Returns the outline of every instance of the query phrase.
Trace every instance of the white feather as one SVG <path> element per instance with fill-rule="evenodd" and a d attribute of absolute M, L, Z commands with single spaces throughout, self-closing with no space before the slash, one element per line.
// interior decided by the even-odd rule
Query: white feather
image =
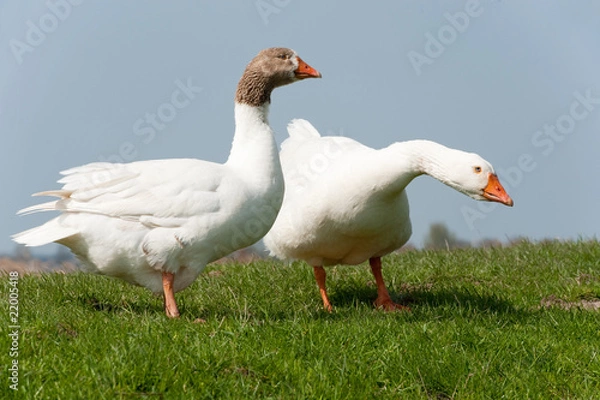
<path fill-rule="evenodd" d="M 286 192 L 282 208 L 273 227 L 263 240 L 271 254 L 283 259 L 303 259 L 312 265 L 359 264 L 370 258 L 385 255 L 399 248 L 407 242 L 411 234 L 408 200 L 404 188 L 418 175 L 427 174 L 475 199 L 482 200 L 481 194 L 488 182 L 488 174 L 494 171 L 491 165 L 476 154 L 450 149 L 434 142 L 419 140 L 397 143 L 378 151 L 345 137 L 321 137 L 308 121 L 294 120 L 290 125 L 290 137 L 284 141 L 280 155 L 286 186 Z M 482 167 L 481 173 L 474 173 L 474 165 Z"/>
<path fill-rule="evenodd" d="M 25 208 L 19 214 L 58 210 L 62 212 L 60 216 L 40 226 L 12 236 L 15 241 L 31 247 L 56 242 L 67 245 L 84 263 L 89 270 L 120 277 L 133 283 L 145 286 L 158 293 L 162 291 L 161 270 L 176 273 L 175 290 L 181 290 L 190 284 L 207 263 L 254 243 L 264 236 L 273 223 L 283 196 L 283 182 L 277 151 L 271 130 L 266 123 L 259 123 L 268 109 L 236 104 L 236 140 L 243 144 L 243 150 L 235 153 L 244 158 L 241 163 L 233 152 L 228 162 L 221 164 L 193 159 L 151 160 L 124 164 L 94 163 L 62 171 L 62 189 L 43 192 L 38 194 L 59 197 L 57 200 Z M 256 212 L 266 205 L 272 209 L 257 216 Z"/>

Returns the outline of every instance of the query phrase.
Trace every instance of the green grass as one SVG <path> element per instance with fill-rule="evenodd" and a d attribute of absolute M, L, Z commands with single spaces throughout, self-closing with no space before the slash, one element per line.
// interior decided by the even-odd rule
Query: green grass
<path fill-rule="evenodd" d="M 410 305 L 411 313 L 386 313 L 372 309 L 376 291 L 368 266 L 328 268 L 328 285 L 335 312 L 324 313 L 311 268 L 303 263 L 284 264 L 272 261 L 210 266 L 191 287 L 176 295 L 183 318 L 168 321 L 162 312 L 162 301 L 145 290 L 105 277 L 82 274 L 27 276 L 19 279 L 20 369 L 18 396 L 30 399 L 154 399 L 203 398 L 360 399 L 450 399 L 591 399 L 600 397 L 600 312 L 583 308 L 600 298 L 600 243 L 595 241 L 571 243 L 523 243 L 510 248 L 411 252 L 384 257 L 384 276 L 394 300 Z M 7 370 L 9 341 L 7 323 L 0 331 L 2 371 Z M 2 277 L 2 310 L 8 310 L 8 276 Z M 7 379 L 3 379 L 0 395 L 9 392 Z M 206 323 L 193 323 L 199 317 Z"/>

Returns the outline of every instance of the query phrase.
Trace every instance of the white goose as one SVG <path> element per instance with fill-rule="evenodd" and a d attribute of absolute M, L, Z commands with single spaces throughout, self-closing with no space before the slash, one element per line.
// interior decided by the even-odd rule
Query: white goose
<path fill-rule="evenodd" d="M 427 174 L 474 199 L 497 202 L 510 206 L 514 204 L 500 183 L 491 165 L 477 154 L 451 149 L 430 141 L 418 140 L 396 143 L 377 151 L 346 137 L 321 137 L 318 132 L 307 120 L 293 120 L 288 127 L 289 138 L 284 141 L 280 155 L 286 188 L 283 204 L 275 223 L 263 241 L 271 254 L 282 259 L 301 259 L 312 265 L 325 309 L 331 312 L 332 308 L 326 292 L 326 274 L 323 266 L 341 264 L 360 264 L 368 259 L 377 284 L 378 295 L 374 306 L 390 310 L 407 308 L 392 302 L 381 274 L 381 257 L 403 246 L 412 235 L 408 201 L 405 188 L 417 176 Z"/>
<path fill-rule="evenodd" d="M 270 48 L 262 51 L 248 64 L 238 84 L 235 99 L 235 133 L 229 158 L 225 164 L 192 159 L 176 159 L 143 161 L 126 164 L 92 163 L 62 172 L 62 189 L 36 193 L 41 196 L 57 196 L 58 200 L 22 209 L 20 214 L 57 209 L 63 213 L 43 225 L 12 236 L 16 242 L 30 246 L 37 246 L 57 242 L 70 248 L 89 270 L 122 279 L 146 287 L 156 294 L 163 294 L 167 317 L 179 316 L 174 294 L 190 285 L 208 263 L 260 240 L 273 224 L 283 198 L 284 184 L 276 144 L 267 118 L 271 91 L 275 88 L 306 78 L 319 78 L 321 74 L 301 60 L 293 50 L 282 48 Z"/>

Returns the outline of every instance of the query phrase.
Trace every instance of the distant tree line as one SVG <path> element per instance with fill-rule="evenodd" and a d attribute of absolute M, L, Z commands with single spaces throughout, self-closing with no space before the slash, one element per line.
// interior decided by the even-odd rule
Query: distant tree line
<path fill-rule="evenodd" d="M 458 238 L 456 234 L 450 231 L 450 229 L 443 223 L 433 223 L 430 226 L 424 241 L 424 248 L 431 250 L 440 250 L 444 249 L 449 250 L 454 249 L 474 247 L 502 247 L 503 243 L 499 239 L 484 238 L 476 243 L 472 243 L 468 241 Z M 511 245 L 528 239 L 521 237 L 516 237 L 518 238 L 511 239 L 509 245 Z"/>

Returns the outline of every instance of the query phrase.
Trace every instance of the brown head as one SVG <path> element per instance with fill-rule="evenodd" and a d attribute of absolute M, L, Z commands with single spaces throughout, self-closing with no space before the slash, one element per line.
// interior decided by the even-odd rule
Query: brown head
<path fill-rule="evenodd" d="M 246 104 L 253 106 L 259 106 L 270 101 L 270 94 L 274 88 L 292 83 L 305 78 L 320 78 L 321 74 L 313 68 L 300 59 L 293 50 L 285 48 L 269 48 L 261 51 L 247 66 L 238 84 L 235 98 L 236 102 Z"/>

